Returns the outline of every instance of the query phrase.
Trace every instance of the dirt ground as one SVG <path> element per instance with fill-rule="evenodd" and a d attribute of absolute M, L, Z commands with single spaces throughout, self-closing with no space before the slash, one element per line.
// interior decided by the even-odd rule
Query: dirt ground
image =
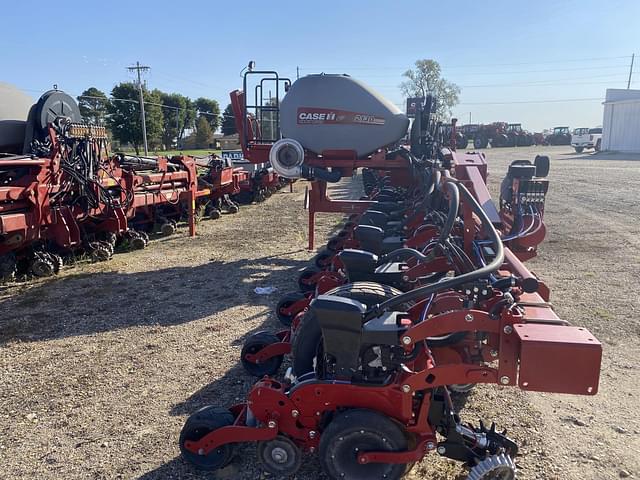
<path fill-rule="evenodd" d="M 206 404 L 228 405 L 243 399 L 254 379 L 243 372 L 238 360 L 244 337 L 258 329 L 279 327 L 272 310 L 280 295 L 295 288 L 296 271 L 304 267 L 311 256 L 306 249 L 306 212 L 301 208 L 305 184 L 298 181 L 293 194 L 283 190 L 263 204 L 242 208 L 239 214 L 201 223 L 197 238 L 189 239 L 185 233 L 153 241 L 147 250 L 115 256 L 110 262 L 66 268 L 57 278 L 0 288 L 0 478 L 79 479 L 184 479 L 193 478 L 249 479 L 266 478 L 255 458 L 253 445 L 239 447 L 231 465 L 217 474 L 200 475 L 180 459 L 176 440 L 187 414 Z M 575 154 L 567 147 L 528 148 L 486 150 L 494 192 L 511 160 L 546 153 L 552 156 L 551 185 L 546 208 L 547 239 L 530 265 L 550 286 L 558 315 L 591 330 L 604 344 L 604 356 L 599 395 L 587 397 L 526 393 L 510 388 L 483 385 L 471 394 L 461 413 L 465 421 L 494 420 L 521 444 L 520 479 L 609 479 L 640 476 L 640 431 L 638 359 L 640 355 L 640 297 L 637 290 L 640 277 L 640 201 L 637 191 L 640 181 L 640 158 L 607 154 Z M 408 475 L 412 480 L 464 478 L 459 467 L 431 454 Z M 322 478 L 317 460 L 310 456 L 296 478 L 301 480 Z M 320 216 L 320 238 L 324 238 L 340 221 L 339 216 Z M 253 293 L 256 286 L 275 286 L 279 291 L 266 297 Z"/>

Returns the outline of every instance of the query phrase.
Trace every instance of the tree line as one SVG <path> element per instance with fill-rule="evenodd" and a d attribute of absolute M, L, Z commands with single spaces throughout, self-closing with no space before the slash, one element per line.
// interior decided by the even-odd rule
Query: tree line
<path fill-rule="evenodd" d="M 147 136 L 149 147 L 155 150 L 162 149 L 169 150 L 175 148 L 208 148 L 213 142 L 213 135 L 220 126 L 224 135 L 236 134 L 235 123 L 230 104 L 221 116 L 218 101 L 202 97 L 193 100 L 179 93 L 169 93 L 156 89 L 150 90 L 143 88 Z M 106 125 L 114 139 L 122 145 L 131 145 L 138 153 L 143 142 L 142 126 L 140 119 L 139 92 L 137 84 L 124 81 L 113 88 L 110 97 L 100 90 L 94 87 L 87 88 L 77 99 L 83 119 L 88 122 Z"/>

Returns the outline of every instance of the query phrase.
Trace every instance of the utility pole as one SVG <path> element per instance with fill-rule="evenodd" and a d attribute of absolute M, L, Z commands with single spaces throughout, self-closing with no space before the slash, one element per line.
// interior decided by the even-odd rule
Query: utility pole
<path fill-rule="evenodd" d="M 179 148 L 180 146 L 179 139 L 180 141 L 180 109 L 176 107 L 176 147 Z"/>
<path fill-rule="evenodd" d="M 632 77 L 634 61 L 635 53 L 633 53 L 631 59 L 631 61 L 629 75 L 627 89 L 630 89 L 630 86 Z"/>
<path fill-rule="evenodd" d="M 297 66 L 296 69 L 296 79 L 299 79 L 299 66 Z"/>
<path fill-rule="evenodd" d="M 141 121 L 143 134 L 144 150 L 146 157 L 148 154 L 148 147 L 146 127 L 146 120 L 144 106 L 143 91 L 141 79 L 141 71 L 146 72 L 151 68 L 147 66 L 143 66 L 138 62 L 136 62 L 136 66 L 127 67 L 129 71 L 137 71 L 137 79 L 139 91 L 139 99 L 141 114 Z"/>
<path fill-rule="evenodd" d="M 472 122 L 472 114 L 473 113 L 469 112 L 469 124 L 473 123 Z"/>

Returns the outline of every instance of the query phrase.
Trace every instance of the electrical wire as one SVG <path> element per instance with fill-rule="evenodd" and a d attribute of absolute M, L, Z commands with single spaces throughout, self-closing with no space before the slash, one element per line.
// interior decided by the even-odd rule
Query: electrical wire
<path fill-rule="evenodd" d="M 538 62 L 533 61 L 512 63 L 476 64 L 447 65 L 446 63 L 441 65 L 441 69 L 452 69 L 459 68 L 466 69 L 484 67 L 515 66 L 540 65 L 564 63 L 573 63 L 577 62 L 582 63 L 590 61 L 615 60 L 624 59 L 630 59 L 631 55 L 623 56 L 596 57 L 586 58 L 569 58 L 561 60 L 550 60 Z M 397 70 L 406 69 L 406 66 L 354 66 L 348 67 L 348 70 Z M 314 67 L 298 67 L 299 69 L 308 71 L 313 70 L 317 71 L 322 70 L 345 70 L 344 66 L 340 67 L 324 67 L 320 68 Z"/>

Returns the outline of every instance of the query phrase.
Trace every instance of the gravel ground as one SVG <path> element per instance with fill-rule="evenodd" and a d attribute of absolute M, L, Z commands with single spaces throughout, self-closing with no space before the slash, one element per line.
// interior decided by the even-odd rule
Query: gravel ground
<path fill-rule="evenodd" d="M 0 288 L 0 478 L 79 479 L 149 479 L 190 478 L 253 479 L 266 477 L 255 460 L 253 446 L 240 447 L 231 465 L 217 474 L 198 475 L 178 457 L 177 437 L 187 414 L 209 403 L 228 405 L 244 398 L 254 379 L 244 373 L 237 359 L 245 336 L 260 329 L 279 327 L 272 310 L 280 295 L 295 288 L 296 271 L 304 267 L 311 255 L 306 251 L 306 213 L 302 208 L 305 182 L 297 182 L 294 194 L 283 190 L 263 204 L 242 208 L 239 214 L 201 223 L 196 239 L 188 239 L 185 233 L 154 241 L 147 250 L 119 255 L 107 263 L 77 265 L 53 279 Z M 637 401 L 640 297 L 634 292 L 640 273 L 640 202 L 634 188 L 640 184 L 640 163 L 622 155 L 573 154 L 568 147 L 527 148 L 487 150 L 494 192 L 510 160 L 545 153 L 552 155 L 551 186 L 546 213 L 549 236 L 530 266 L 549 284 L 558 313 L 573 323 L 586 326 L 603 342 L 605 353 L 599 395 L 590 397 L 536 394 L 495 386 L 480 386 L 469 397 L 461 413 L 466 421 L 494 420 L 522 444 L 522 456 L 518 458 L 521 479 L 608 479 L 640 476 L 640 424 Z M 460 467 L 432 455 L 416 466 L 409 479 L 463 479 Z M 310 456 L 296 478 L 301 480 L 322 478 L 317 461 Z M 340 216 L 320 215 L 319 238 L 324 238 L 340 223 Z M 255 286 L 276 286 L 279 291 L 267 297 L 252 293 Z"/>

